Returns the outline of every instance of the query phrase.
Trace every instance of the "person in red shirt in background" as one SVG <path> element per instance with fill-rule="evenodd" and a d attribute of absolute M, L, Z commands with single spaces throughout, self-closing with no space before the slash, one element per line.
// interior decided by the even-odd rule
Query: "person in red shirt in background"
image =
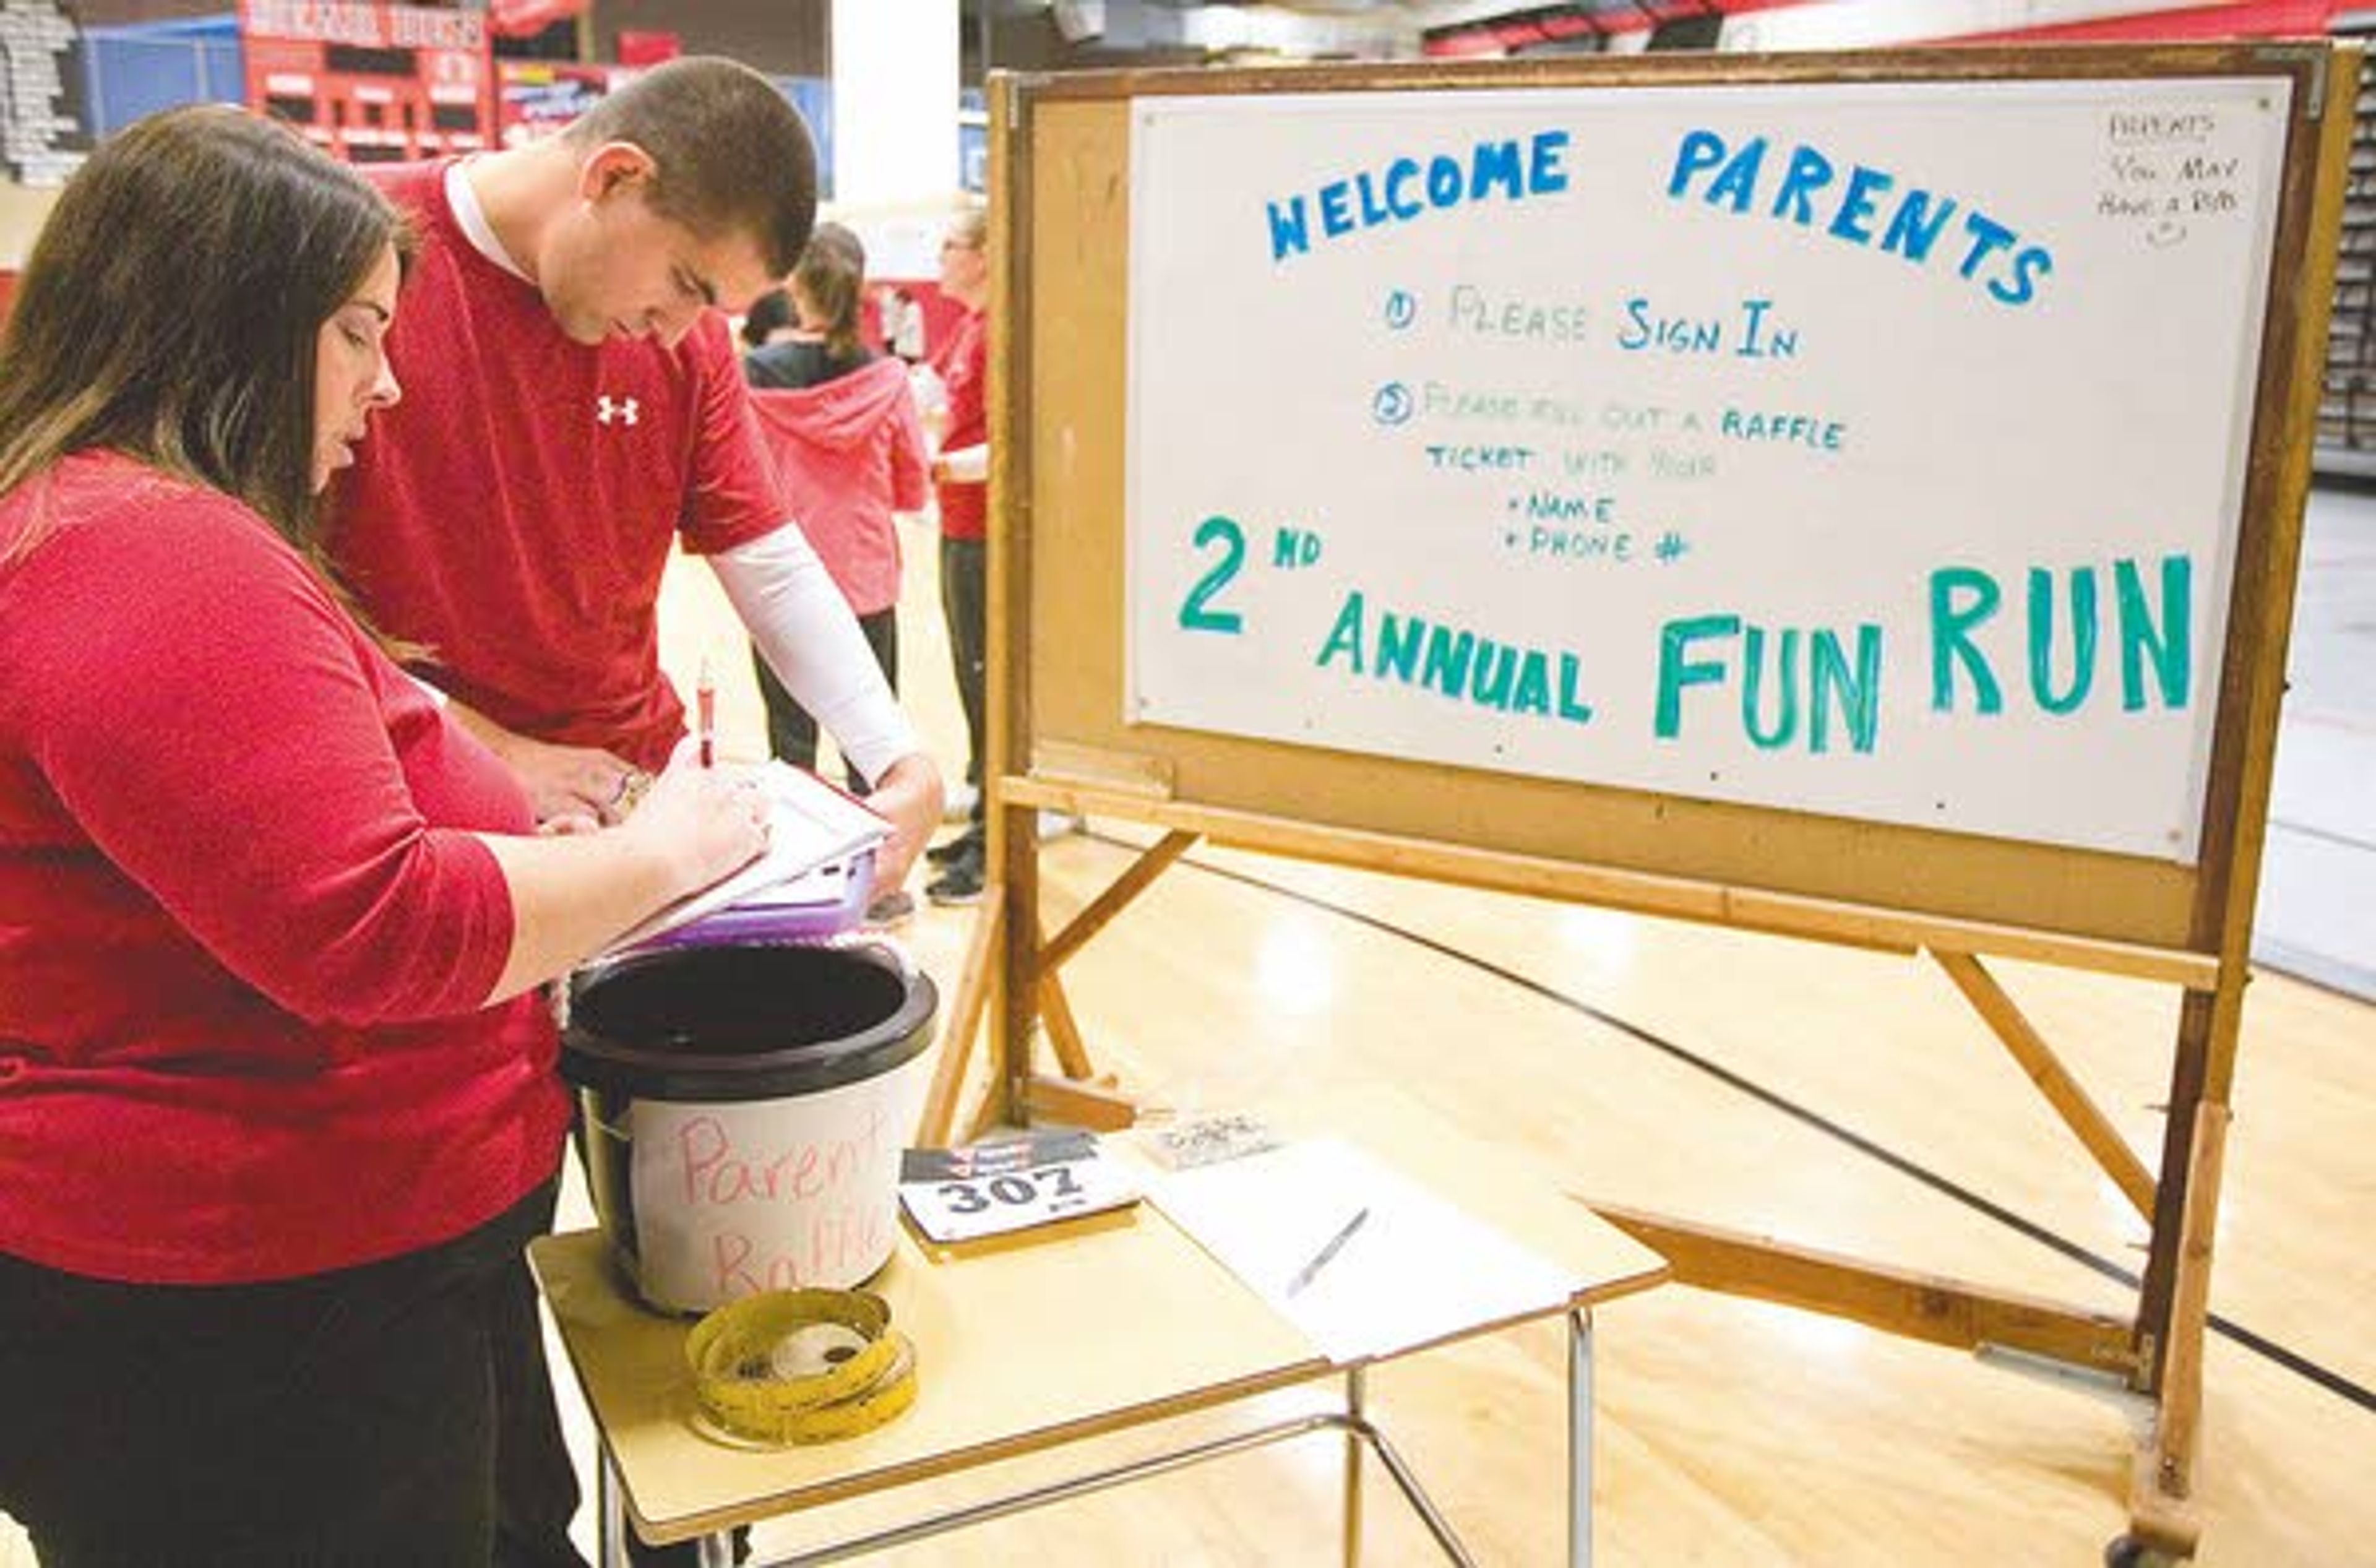
<path fill-rule="evenodd" d="M 540 837 L 519 786 L 350 616 L 321 563 L 315 498 L 399 393 L 384 351 L 410 236 L 400 215 L 364 180 L 244 110 L 209 105 L 153 115 L 107 140 L 70 181 L 40 236 L 0 350 L 0 1500 L 47 1563 L 490 1562 L 496 1556 L 499 1452 L 520 1420 L 554 1422 L 520 1249 L 549 1224 L 568 1114 L 544 983 L 662 906 L 733 871 L 765 844 L 761 798 L 725 771 L 672 764 L 629 823 L 588 836 Z"/>
<path fill-rule="evenodd" d="M 873 785 L 870 803 L 895 826 L 876 861 L 878 885 L 896 886 L 940 819 L 941 782 L 836 588 L 778 495 L 720 306 L 742 306 L 791 269 L 814 221 L 815 156 L 801 118 L 766 78 L 726 60 L 686 58 L 640 75 L 553 138 L 465 160 L 373 170 L 371 176 L 420 226 L 422 251 L 390 354 L 409 396 L 341 484 L 333 553 L 362 604 L 390 636 L 424 650 L 419 671 L 524 778 L 543 819 L 615 821 L 684 731 L 683 706 L 659 669 L 657 600 L 673 545 L 707 561 L 766 659 Z"/>
<path fill-rule="evenodd" d="M 928 500 L 922 429 L 903 363 L 872 354 L 859 337 L 865 263 L 863 245 L 849 228 L 819 224 L 790 281 L 790 324 L 769 329 L 742 362 L 786 503 L 856 617 L 887 683 L 897 689 L 900 546 L 893 513 L 920 510 Z M 771 748 L 776 755 L 802 767 L 814 767 L 817 752 L 816 720 L 778 683 L 765 660 L 754 656 L 755 671 L 766 704 Z M 893 887 L 868 909 L 869 922 L 885 925 L 907 918 L 914 906 L 905 891 Z M 852 789 L 863 794 L 864 781 L 853 766 L 849 770 Z"/>
<path fill-rule="evenodd" d="M 958 837 L 929 852 L 941 873 L 927 885 L 927 896 L 940 905 L 965 905 L 979 900 L 983 886 L 986 849 L 983 780 L 985 754 L 988 442 L 986 392 L 990 276 L 987 254 L 989 211 L 977 206 L 957 215 L 944 240 L 940 252 L 941 291 L 966 310 L 961 322 L 934 357 L 933 366 L 946 388 L 946 414 L 931 475 L 937 491 L 941 522 L 940 583 L 956 682 L 968 727 L 968 758 L 966 778 L 975 793 L 968 826 Z"/>

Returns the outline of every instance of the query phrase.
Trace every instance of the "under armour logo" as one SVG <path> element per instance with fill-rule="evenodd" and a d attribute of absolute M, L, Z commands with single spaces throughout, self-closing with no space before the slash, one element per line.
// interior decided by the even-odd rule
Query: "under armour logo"
<path fill-rule="evenodd" d="M 636 398 L 614 399 L 606 394 L 598 398 L 597 417 L 600 423 L 608 426 L 618 421 L 629 426 L 636 425 L 639 415 L 639 404 Z"/>

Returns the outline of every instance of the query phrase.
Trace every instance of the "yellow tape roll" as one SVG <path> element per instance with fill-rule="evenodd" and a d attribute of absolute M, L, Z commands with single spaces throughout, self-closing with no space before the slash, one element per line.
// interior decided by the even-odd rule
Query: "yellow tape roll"
<path fill-rule="evenodd" d="M 706 1429 L 729 1439 L 766 1444 L 812 1443 L 853 1436 L 883 1425 L 913 1406 L 917 1391 L 915 1353 L 907 1337 L 891 1330 L 889 1306 L 879 1297 L 858 1291 L 803 1289 L 766 1292 L 729 1303 L 698 1321 L 688 1337 L 686 1350 Z"/>

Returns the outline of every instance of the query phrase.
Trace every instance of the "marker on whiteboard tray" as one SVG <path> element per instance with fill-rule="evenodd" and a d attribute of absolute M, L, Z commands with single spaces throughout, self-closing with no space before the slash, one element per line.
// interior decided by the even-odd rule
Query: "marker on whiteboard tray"
<path fill-rule="evenodd" d="M 715 685 L 708 659 L 705 655 L 699 667 L 696 687 L 696 716 L 699 764 L 703 768 L 715 766 Z"/>

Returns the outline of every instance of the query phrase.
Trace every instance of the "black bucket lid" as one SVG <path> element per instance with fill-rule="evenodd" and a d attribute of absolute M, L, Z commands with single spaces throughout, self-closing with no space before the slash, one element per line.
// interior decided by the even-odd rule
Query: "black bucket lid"
<path fill-rule="evenodd" d="M 933 981 L 883 946 L 744 944 L 641 952 L 590 968 L 573 977 L 560 1065 L 564 1078 L 578 1086 L 663 1100 L 732 1102 L 802 1096 L 879 1076 L 907 1063 L 928 1046 L 938 998 Z"/>

